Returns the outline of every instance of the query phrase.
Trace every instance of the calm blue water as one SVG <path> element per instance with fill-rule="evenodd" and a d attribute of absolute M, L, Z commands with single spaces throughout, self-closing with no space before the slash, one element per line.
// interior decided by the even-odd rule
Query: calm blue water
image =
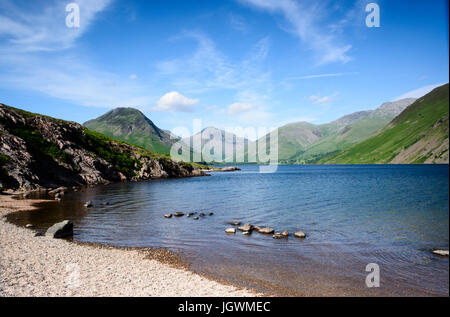
<path fill-rule="evenodd" d="M 263 291 L 274 290 L 279 294 L 308 295 L 449 295 L 448 259 L 431 254 L 431 248 L 449 248 L 449 165 L 386 165 L 356 166 L 280 166 L 275 174 L 260 174 L 258 166 L 241 166 L 242 171 L 230 173 L 215 173 L 210 177 L 167 180 L 141 183 L 100 186 L 69 194 L 58 207 L 47 208 L 45 218 L 43 212 L 24 215 L 24 222 L 32 222 L 43 228 L 62 219 L 74 219 L 77 240 L 125 246 L 164 247 L 181 252 L 192 265 L 193 269 L 240 285 L 253 287 Z M 276 240 L 256 232 L 249 236 L 237 233 L 233 237 L 224 233 L 228 221 L 238 221 L 273 227 L 278 231 L 287 230 L 291 233 L 302 229 L 308 236 L 306 240 L 301 240 L 291 237 L 285 240 Z M 365 283 L 367 263 L 376 263 L 380 266 L 381 288 L 366 288 Z M 166 219 L 162 216 L 173 211 L 216 213 L 196 221 L 187 217 Z M 82 202 L 92 200 L 96 206 L 87 210 L 82 207 Z M 106 206 L 99 205 L 106 201 L 110 203 Z"/>

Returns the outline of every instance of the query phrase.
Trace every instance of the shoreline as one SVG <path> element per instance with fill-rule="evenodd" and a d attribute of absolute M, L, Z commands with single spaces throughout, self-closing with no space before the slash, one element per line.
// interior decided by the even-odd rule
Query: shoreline
<path fill-rule="evenodd" d="M 0 297 L 23 296 L 114 296 L 197 297 L 201 296 L 208 297 L 253 297 L 262 295 L 250 289 L 245 289 L 221 282 L 190 271 L 188 265 L 181 260 L 177 254 L 165 249 L 149 248 L 118 248 L 113 246 L 74 242 L 42 236 L 35 237 L 33 230 L 17 226 L 7 221 L 5 215 L 20 211 L 32 212 L 39 209 L 37 203 L 49 201 L 32 199 L 21 200 L 13 199 L 14 195 L 0 194 Z"/>

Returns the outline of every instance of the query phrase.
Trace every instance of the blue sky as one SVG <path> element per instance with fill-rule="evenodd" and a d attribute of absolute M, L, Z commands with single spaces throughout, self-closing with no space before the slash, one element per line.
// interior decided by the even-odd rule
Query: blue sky
<path fill-rule="evenodd" d="M 328 122 L 355 111 L 375 108 L 384 102 L 404 97 L 423 95 L 437 85 L 449 82 L 448 1 L 387 0 L 376 1 L 248 0 L 154 0 L 150 1 L 110 0 L 79 0 L 80 28 L 68 28 L 65 23 L 67 13 L 64 8 L 70 1 L 52 1 L 0 0 L 0 102 L 27 110 L 82 123 L 118 106 L 138 107 L 161 128 L 170 129 L 181 126 L 191 128 L 193 119 L 201 119 L 203 125 L 224 128 L 237 126 L 274 127 L 296 121 L 307 121 L 318 124 Z M 380 28 L 367 28 L 365 6 L 375 1 L 380 6 Z"/>

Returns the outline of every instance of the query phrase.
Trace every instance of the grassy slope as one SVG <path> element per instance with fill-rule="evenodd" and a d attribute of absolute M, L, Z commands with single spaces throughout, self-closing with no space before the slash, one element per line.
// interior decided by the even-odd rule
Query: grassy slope
<path fill-rule="evenodd" d="M 448 137 L 449 88 L 448 83 L 434 90 L 425 96 L 419 99 L 407 108 L 388 125 L 375 135 L 364 141 L 355 145 L 348 149 L 330 156 L 322 159 L 318 163 L 332 164 L 383 163 L 389 163 L 400 154 L 420 142 L 427 144 L 442 144 Z M 423 163 L 432 155 L 430 150 L 423 151 L 423 146 L 416 151 L 407 155 L 402 161 L 404 163 Z M 445 151 L 436 155 L 437 157 L 445 155 Z"/>
<path fill-rule="evenodd" d="M 344 129 L 344 130 L 334 133 L 324 138 L 296 156 L 290 158 L 298 162 L 300 161 L 307 162 L 324 156 L 334 152 L 346 149 L 369 137 L 389 123 L 390 119 L 385 117 L 368 116 L 360 119 Z"/>

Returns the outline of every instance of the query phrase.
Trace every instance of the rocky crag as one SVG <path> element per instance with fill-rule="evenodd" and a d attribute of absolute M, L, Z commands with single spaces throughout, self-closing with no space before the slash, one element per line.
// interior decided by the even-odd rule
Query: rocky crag
<path fill-rule="evenodd" d="M 103 184 L 113 182 L 136 181 L 142 181 L 160 178 L 200 176 L 205 175 L 200 166 L 193 164 L 174 161 L 165 156 L 156 154 L 145 149 L 112 139 L 106 136 L 88 129 L 79 124 L 28 112 L 0 104 L 0 189 L 12 189 L 27 190 L 63 186 L 75 186 L 93 184 Z"/>

